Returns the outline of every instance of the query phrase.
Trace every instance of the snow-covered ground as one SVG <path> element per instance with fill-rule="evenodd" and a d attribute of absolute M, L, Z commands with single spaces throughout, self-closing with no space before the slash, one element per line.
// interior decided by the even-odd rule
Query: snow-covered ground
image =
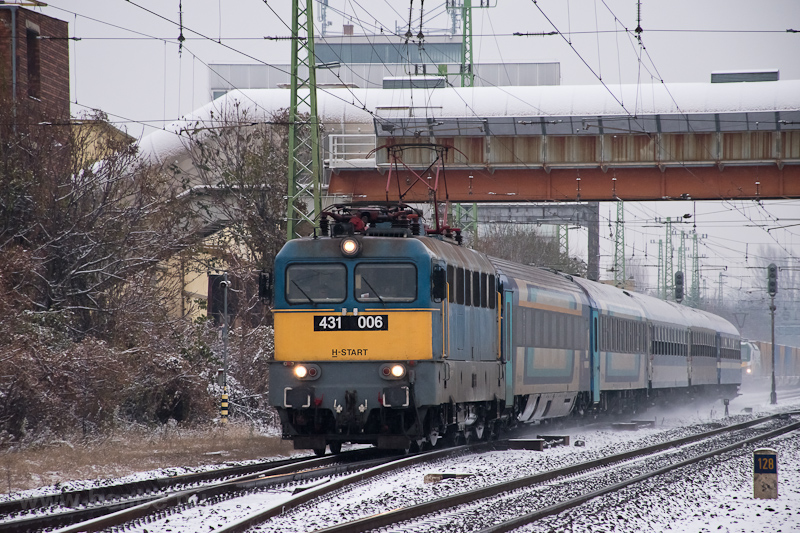
<path fill-rule="evenodd" d="M 779 532 L 800 531 L 800 435 L 792 434 L 767 443 L 779 452 L 779 498 L 775 500 L 755 500 L 752 493 L 752 446 L 735 453 L 634 485 L 618 493 L 595 499 L 580 507 L 525 527 L 520 531 L 545 532 L 556 531 L 629 532 L 639 531 L 734 532 Z M 541 452 L 512 450 L 446 459 L 360 483 L 270 520 L 261 527 L 261 531 L 304 532 L 358 517 L 559 467 L 569 463 L 640 447 L 687 433 L 686 426 L 723 422 L 724 408 L 721 402 L 698 404 L 680 409 L 653 409 L 634 418 L 656 420 L 655 428 L 642 428 L 634 432 L 612 431 L 605 423 L 573 427 L 532 427 L 531 433 L 567 434 L 586 443 L 585 447 L 557 447 Z M 131 530 L 155 532 L 208 531 L 289 499 L 294 486 L 266 491 L 224 501 L 202 502 L 180 513 L 169 513 Z M 778 391 L 779 406 L 769 405 L 769 391 L 745 389 L 745 393 L 730 402 L 729 410 L 732 417 L 743 420 L 745 408 L 751 408 L 754 415 L 768 413 L 794 405 L 800 408 L 800 392 Z M 463 473 L 471 476 L 426 485 L 422 478 L 429 473 Z M 471 531 L 467 525 L 453 518 L 446 531 Z"/>

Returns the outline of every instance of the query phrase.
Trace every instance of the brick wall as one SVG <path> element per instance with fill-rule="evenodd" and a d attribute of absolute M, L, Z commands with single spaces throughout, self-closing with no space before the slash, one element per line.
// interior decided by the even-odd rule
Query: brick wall
<path fill-rule="evenodd" d="M 12 50 L 16 49 L 16 97 L 19 104 L 26 103 L 36 110 L 54 118 L 69 118 L 69 78 L 68 23 L 27 9 L 0 6 L 0 99 L 7 101 L 12 99 L 13 78 L 12 69 Z M 12 10 L 16 10 L 16 46 L 12 46 Z"/>

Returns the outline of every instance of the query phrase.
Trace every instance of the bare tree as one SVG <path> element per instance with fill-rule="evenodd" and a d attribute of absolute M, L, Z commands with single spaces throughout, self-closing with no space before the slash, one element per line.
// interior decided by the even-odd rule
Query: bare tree
<path fill-rule="evenodd" d="M 27 109 L 0 105 L 0 200 L 0 331 L 0 431 L 22 440 L 29 435 L 69 432 L 77 428 L 87 434 L 125 420 L 150 422 L 172 418 L 184 420 L 207 415 L 213 403 L 206 387 L 217 361 L 208 346 L 214 335 L 200 326 L 171 318 L 170 303 L 179 290 L 164 273 L 160 262 L 191 244 L 197 234 L 188 205 L 172 194 L 175 188 L 169 177 L 139 163 L 135 148 L 114 139 L 97 140 L 89 127 L 104 123 L 101 114 L 79 123 L 53 122 Z"/>
<path fill-rule="evenodd" d="M 114 296 L 133 274 L 152 269 L 162 260 L 184 247 L 191 235 L 188 219 L 181 206 L 169 193 L 171 186 L 166 177 L 139 163 L 135 147 L 109 138 L 102 138 L 89 142 L 91 134 L 86 127 L 69 123 L 53 124 L 31 114 L 26 115 L 23 123 L 18 108 L 16 122 L 4 120 L 0 157 L 4 166 L 0 182 L 3 195 L 0 211 L 0 247 L 15 260 L 6 263 L 6 274 L 13 280 L 16 295 L 30 303 L 33 313 L 62 313 L 76 337 L 105 329 L 103 323 L 112 311 Z M 102 160 L 94 162 L 89 151 L 107 154 Z M 103 115 L 91 117 L 92 124 L 105 119 Z"/>
<path fill-rule="evenodd" d="M 185 130 L 187 151 L 191 159 L 191 170 L 182 170 L 174 165 L 170 170 L 177 180 L 190 185 L 191 203 L 202 218 L 208 235 L 191 260 L 191 268 L 200 273 L 224 270 L 233 282 L 228 293 L 229 310 L 232 314 L 228 359 L 229 371 L 230 399 L 234 413 L 255 418 L 264 416 L 266 412 L 263 395 L 267 390 L 267 362 L 272 356 L 272 338 L 271 317 L 258 299 L 255 273 L 272 269 L 274 258 L 286 241 L 288 137 L 288 114 L 285 110 L 274 114 L 266 121 L 254 120 L 246 107 L 237 102 L 202 122 L 197 122 Z M 211 346 L 216 354 L 222 353 L 218 342 Z"/>
<path fill-rule="evenodd" d="M 488 255 L 529 265 L 551 268 L 572 274 L 585 276 L 587 269 L 585 262 L 561 252 L 557 240 L 544 236 L 534 228 L 525 226 L 510 224 L 495 224 L 482 229 L 474 248 Z"/>
<path fill-rule="evenodd" d="M 250 265 L 259 268 L 270 268 L 274 257 L 285 242 L 288 145 L 288 115 L 285 111 L 273 115 L 269 121 L 253 121 L 249 111 L 237 102 L 211 118 L 208 123 L 198 122 L 186 130 L 187 140 L 186 144 L 193 164 L 193 175 L 188 176 L 176 167 L 172 168 L 174 174 L 184 178 L 193 186 L 194 204 L 205 219 L 210 231 L 223 228 L 214 244 L 218 249 L 227 252 L 229 261 L 235 256 L 246 259 Z"/>

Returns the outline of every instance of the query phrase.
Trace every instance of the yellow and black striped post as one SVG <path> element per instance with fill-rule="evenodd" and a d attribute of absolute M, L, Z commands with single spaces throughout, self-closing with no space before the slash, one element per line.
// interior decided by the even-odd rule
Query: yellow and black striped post
<path fill-rule="evenodd" d="M 221 400 L 221 406 L 220 410 L 221 422 L 223 424 L 227 424 L 228 420 L 228 393 L 227 386 L 223 387 L 223 392 Z"/>

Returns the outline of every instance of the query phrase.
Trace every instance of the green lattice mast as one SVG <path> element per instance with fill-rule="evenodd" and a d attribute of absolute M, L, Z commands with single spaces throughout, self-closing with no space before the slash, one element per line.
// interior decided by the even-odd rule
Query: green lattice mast
<path fill-rule="evenodd" d="M 666 299 L 665 292 L 666 294 L 666 290 L 664 278 L 664 265 L 663 242 L 660 238 L 658 242 L 659 247 L 658 252 L 658 297 L 662 299 Z"/>
<path fill-rule="evenodd" d="M 568 224 L 560 224 L 556 226 L 557 239 L 559 246 L 559 252 L 566 257 L 568 256 L 569 252 L 569 243 Z"/>
<path fill-rule="evenodd" d="M 624 208 L 622 200 L 617 200 L 617 214 L 615 230 L 614 273 L 615 286 L 619 287 L 623 287 L 626 281 L 625 262 L 625 246 L 624 223 Z"/>
<path fill-rule="evenodd" d="M 316 83 L 313 27 L 314 18 L 312 6 L 315 0 L 292 0 L 292 16 L 291 89 L 289 114 L 287 216 L 287 239 L 298 237 L 298 226 L 304 221 L 312 226 L 316 226 L 316 217 L 321 210 L 321 171 L 319 142 L 320 138 L 317 112 Z"/>
<path fill-rule="evenodd" d="M 463 4 L 462 19 L 463 24 L 462 35 L 461 79 L 461 87 L 474 87 L 473 57 L 472 22 L 472 0 L 464 0 Z"/>
<path fill-rule="evenodd" d="M 664 255 L 664 272 L 665 300 L 674 300 L 674 251 L 672 243 L 672 221 L 670 217 L 667 217 L 666 222 L 666 231 Z"/>
<path fill-rule="evenodd" d="M 677 264 L 678 262 L 678 270 L 686 275 L 686 250 L 685 231 L 681 230 L 680 237 L 680 241 Z"/>
<path fill-rule="evenodd" d="M 691 297 L 691 303 L 692 307 L 699 307 L 700 301 L 700 290 L 699 267 L 698 239 L 698 235 L 695 230 L 693 233 L 693 249 L 692 253 L 693 257 L 692 280 Z"/>

